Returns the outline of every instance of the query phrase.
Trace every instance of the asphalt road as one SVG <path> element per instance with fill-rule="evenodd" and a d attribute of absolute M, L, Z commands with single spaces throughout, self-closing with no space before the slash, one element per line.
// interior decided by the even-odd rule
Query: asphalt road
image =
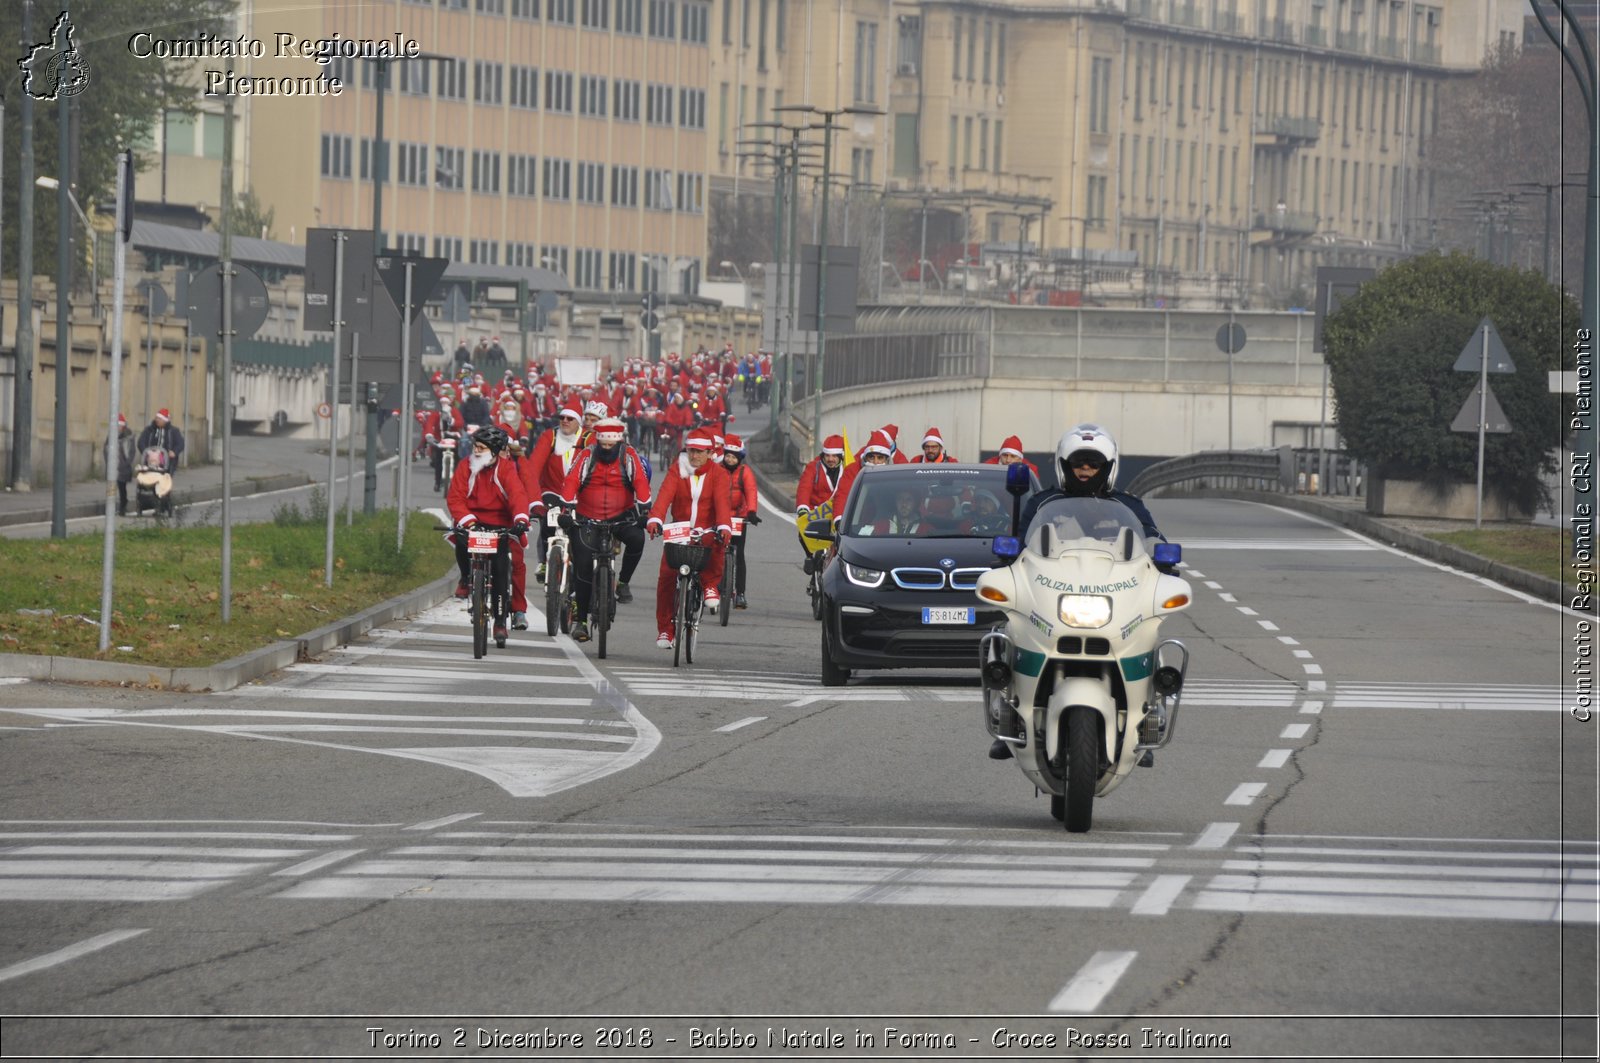
<path fill-rule="evenodd" d="M 247 688 L 209 696 L 24 683 L 0 687 L 0 962 L 5 1054 L 423 1056 L 463 1054 L 826 1058 L 1111 1055 L 1164 1058 L 1444 1056 L 1594 1058 L 1596 984 L 1596 731 L 1565 713 L 1568 615 L 1294 514 L 1242 502 L 1158 500 L 1152 508 L 1169 537 L 1182 543 L 1197 604 L 1165 627 L 1194 652 L 1177 738 L 1155 765 L 1097 804 L 1093 832 L 1068 836 L 1012 764 L 991 762 L 968 672 L 880 673 L 824 689 L 792 530 L 771 513 L 751 539 L 750 609 L 703 631 L 694 666 L 673 670 L 650 616 L 659 546 L 648 549 L 607 658 L 535 628 L 474 662 L 457 602 Z"/>

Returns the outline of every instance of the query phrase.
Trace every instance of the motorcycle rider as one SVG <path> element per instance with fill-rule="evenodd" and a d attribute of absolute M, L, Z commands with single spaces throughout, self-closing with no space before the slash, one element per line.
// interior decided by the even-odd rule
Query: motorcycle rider
<path fill-rule="evenodd" d="M 725 437 L 723 465 L 728 472 L 730 481 L 730 514 L 745 519 L 747 527 L 761 523 L 757 510 L 758 493 L 752 469 L 744 463 L 745 449 L 741 437 L 731 434 Z M 747 609 L 745 546 L 747 531 L 734 537 L 729 549 L 735 564 L 735 609 Z"/>
<path fill-rule="evenodd" d="M 1057 486 L 1037 492 L 1025 504 L 1018 524 L 1017 537 L 1025 542 L 1030 525 L 1041 506 L 1056 499 L 1072 497 L 1094 497 L 1114 500 L 1123 504 L 1138 520 L 1147 539 L 1163 539 L 1148 509 L 1138 497 L 1114 488 L 1118 450 L 1115 441 L 1108 431 L 1096 424 L 1084 423 L 1069 429 L 1059 440 L 1056 449 Z M 996 738 L 988 752 L 991 759 L 1002 760 L 1011 758 L 1013 754 L 1008 744 Z M 1159 570 L 1171 572 L 1170 566 L 1160 565 Z M 1153 754 L 1147 753 L 1145 759 L 1153 764 Z"/>
<path fill-rule="evenodd" d="M 651 503 L 649 477 L 633 448 L 625 443 L 626 427 L 618 416 L 605 416 L 595 423 L 590 446 L 578 455 L 567 474 L 562 489 L 562 504 L 576 511 L 579 516 L 594 520 L 609 520 L 633 511 L 642 517 Z M 571 637 L 578 642 L 588 641 L 590 634 L 587 623 L 582 618 L 588 616 L 593 596 L 593 552 L 585 545 L 582 534 L 571 535 L 575 595 L 580 619 L 572 628 Z M 641 559 L 644 546 L 644 534 L 636 522 L 630 525 L 618 524 L 612 530 L 613 537 L 624 544 L 622 563 L 617 576 L 616 601 L 624 605 L 634 599 L 628 584 Z"/>
<path fill-rule="evenodd" d="M 447 492 L 447 504 L 455 529 L 446 536 L 454 544 L 460 580 L 454 596 L 463 599 L 470 597 L 470 564 L 464 531 L 481 522 L 492 526 L 516 528 L 518 532 L 507 545 L 510 563 L 512 624 L 519 629 L 526 629 L 525 564 L 523 554 L 529 520 L 529 508 L 522 480 L 514 460 L 503 460 L 509 451 L 509 439 L 501 428 L 490 426 L 478 429 L 472 436 L 469 460 L 457 466 Z M 493 637 L 501 641 L 507 634 L 505 628 L 496 624 Z"/>

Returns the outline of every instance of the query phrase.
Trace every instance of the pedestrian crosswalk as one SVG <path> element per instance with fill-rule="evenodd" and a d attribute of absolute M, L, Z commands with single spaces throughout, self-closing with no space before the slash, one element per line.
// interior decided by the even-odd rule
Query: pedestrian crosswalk
<path fill-rule="evenodd" d="M 124 822 L 59 824 L 0 822 L 0 901 L 169 901 L 189 899 L 231 884 L 280 900 L 465 900 L 1101 909 L 1152 917 L 1221 911 L 1326 916 L 1430 918 L 1595 925 L 1600 914 L 1600 866 L 1595 843 L 1557 840 L 1263 836 L 1234 838 L 1225 848 L 1198 848 L 1188 835 L 1106 831 L 1076 839 L 1052 833 L 862 828 L 768 831 L 648 830 L 623 826 L 445 819 L 404 830 L 397 825 Z"/>
<path fill-rule="evenodd" d="M 1341 682 L 1333 689 L 1332 709 L 1414 709 L 1514 711 L 1564 711 L 1567 706 L 1563 690 L 1556 685 L 1512 684 L 1473 684 Z"/>

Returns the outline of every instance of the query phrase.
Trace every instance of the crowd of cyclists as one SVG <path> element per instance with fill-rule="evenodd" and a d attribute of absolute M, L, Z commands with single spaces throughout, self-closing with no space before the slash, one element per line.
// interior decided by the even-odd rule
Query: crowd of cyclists
<path fill-rule="evenodd" d="M 712 557 L 700 576 L 705 608 L 714 615 L 723 607 L 747 609 L 743 535 L 734 535 L 734 523 L 759 524 L 756 488 L 741 438 L 727 431 L 732 389 L 741 388 L 749 409 L 768 401 L 772 364 L 765 352 L 737 357 L 730 344 L 721 352 L 672 353 L 655 365 L 634 359 L 590 384 L 562 386 L 551 366 L 532 361 L 523 377 L 508 368 L 497 382 L 488 380 L 468 362 L 459 364 L 453 380 L 437 372 L 431 382 L 436 402 L 416 415 L 438 489 L 445 492 L 460 575 L 456 598 L 470 595 L 464 530 L 474 526 L 510 528 L 511 628 L 527 629 L 526 550 L 531 539 L 538 563 L 534 580 L 543 582 L 551 511 L 564 531 L 579 521 L 607 521 L 622 553 L 614 600 L 623 605 L 634 600 L 630 583 L 642 557 L 646 535 L 658 535 L 667 522 L 686 522 L 705 533 Z M 570 630 L 575 641 L 588 641 L 592 567 L 582 537 L 573 538 L 575 620 Z M 657 589 L 658 647 L 672 649 L 675 637 L 670 621 L 676 575 L 662 563 Z M 729 554 L 736 573 L 734 603 L 723 603 L 719 587 Z M 651 454 L 666 468 L 658 491 L 652 492 Z M 503 642 L 507 632 L 496 625 L 493 638 Z"/>

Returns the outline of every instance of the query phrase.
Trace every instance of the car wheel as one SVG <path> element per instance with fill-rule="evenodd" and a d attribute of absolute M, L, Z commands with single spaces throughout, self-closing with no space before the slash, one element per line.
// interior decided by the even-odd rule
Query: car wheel
<path fill-rule="evenodd" d="M 828 687 L 837 687 L 844 686 L 850 678 L 850 669 L 836 664 L 826 621 L 824 621 L 821 640 L 821 677 L 822 685 Z"/>

